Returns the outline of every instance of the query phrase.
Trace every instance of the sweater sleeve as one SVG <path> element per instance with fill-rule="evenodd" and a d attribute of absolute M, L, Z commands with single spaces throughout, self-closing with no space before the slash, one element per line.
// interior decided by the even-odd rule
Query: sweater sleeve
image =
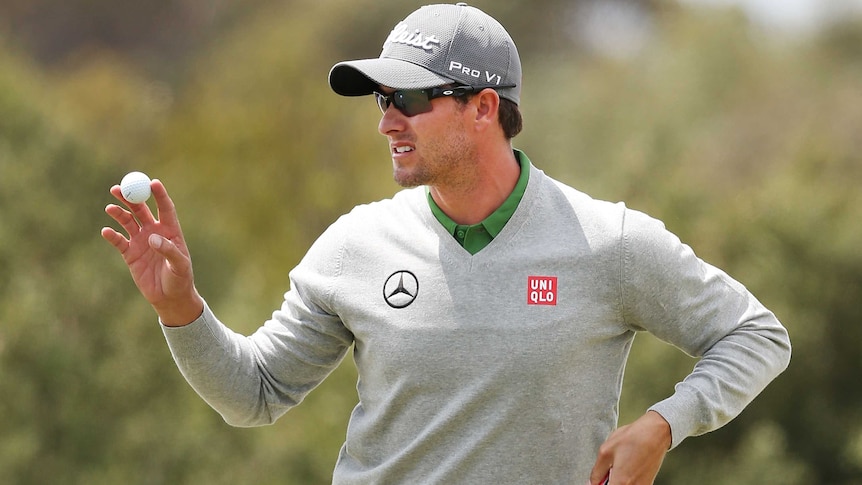
<path fill-rule="evenodd" d="M 698 258 L 691 249 L 666 229 L 662 223 L 636 211 L 626 210 L 622 242 L 622 294 L 625 317 L 628 324 L 637 330 L 645 330 L 699 359 L 691 373 L 675 387 L 674 394 L 649 408 L 663 416 L 670 423 L 673 437 L 672 448 L 678 446 L 686 437 L 699 435 L 721 427 L 739 414 L 789 363 L 791 349 L 788 334 L 772 312 L 767 309 L 742 285 L 720 270 Z"/>
<path fill-rule="evenodd" d="M 340 364 L 353 340 L 352 334 L 329 308 L 329 300 L 340 263 L 340 242 L 335 229 L 331 228 L 314 244 L 300 264 L 290 272 L 291 289 L 286 293 L 282 306 L 253 334 L 247 337 L 234 332 L 217 319 L 208 305 L 197 320 L 184 327 L 162 327 L 170 350 L 179 370 L 195 391 L 231 425 L 244 427 L 270 424 L 298 403 Z"/>

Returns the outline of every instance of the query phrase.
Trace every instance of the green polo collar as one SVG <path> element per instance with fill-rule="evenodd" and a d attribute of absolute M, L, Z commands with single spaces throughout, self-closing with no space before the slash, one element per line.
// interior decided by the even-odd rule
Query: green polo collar
<path fill-rule="evenodd" d="M 470 254 L 476 254 L 485 247 L 500 233 L 516 210 L 525 192 L 528 182 L 531 163 L 524 152 L 514 149 L 514 154 L 521 168 L 520 176 L 514 189 L 501 206 L 480 223 L 471 225 L 459 225 L 441 210 L 431 196 L 430 190 L 426 187 L 426 193 L 431 210 L 437 219 L 444 227 Z"/>

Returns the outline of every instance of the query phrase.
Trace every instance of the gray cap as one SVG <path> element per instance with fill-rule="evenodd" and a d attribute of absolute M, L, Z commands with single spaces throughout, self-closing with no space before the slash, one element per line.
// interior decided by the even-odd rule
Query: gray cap
<path fill-rule="evenodd" d="M 329 84 L 336 93 L 346 96 L 359 96 L 371 94 L 381 85 L 397 89 L 424 89 L 453 83 L 463 85 L 490 87 L 514 86 L 497 89 L 501 97 L 519 104 L 521 83 L 521 64 L 515 44 L 502 25 L 481 10 L 463 3 L 422 6 L 396 25 L 385 41 L 379 58 L 340 62 L 333 67 L 329 74 Z"/>

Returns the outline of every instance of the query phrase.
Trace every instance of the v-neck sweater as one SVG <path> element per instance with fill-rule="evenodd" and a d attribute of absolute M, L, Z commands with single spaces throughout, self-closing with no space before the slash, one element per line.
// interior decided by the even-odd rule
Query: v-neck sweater
<path fill-rule="evenodd" d="M 254 334 L 244 338 L 221 323 L 207 305 L 201 317 L 187 327 L 162 328 L 178 367 L 195 390 L 231 424 L 242 427 L 269 424 L 298 403 L 336 367 L 351 347 L 359 376 L 358 397 L 333 474 L 333 484 L 554 484 L 586 482 L 600 445 L 616 426 L 624 367 L 635 333 L 646 330 L 701 360 L 667 398 L 651 407 L 670 423 L 675 447 L 685 438 L 715 429 L 733 418 L 788 364 L 790 345 L 785 328 L 741 284 L 699 258 L 657 220 L 619 204 L 598 201 L 550 178 L 533 165 L 521 204 L 498 236 L 474 256 L 460 246 L 431 213 L 423 188 L 406 189 L 387 200 L 359 206 L 330 225 L 290 274 L 290 288 L 280 309 Z"/>

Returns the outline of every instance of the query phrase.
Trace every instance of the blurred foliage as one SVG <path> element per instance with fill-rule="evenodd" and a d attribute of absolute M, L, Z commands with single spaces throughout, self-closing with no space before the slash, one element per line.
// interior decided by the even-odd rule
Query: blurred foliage
<path fill-rule="evenodd" d="M 289 271 L 322 229 L 354 205 L 394 194 L 387 148 L 375 130 L 379 115 L 371 99 L 335 97 L 325 83 L 329 67 L 341 59 L 376 55 L 387 30 L 410 10 L 396 1 L 253 1 L 243 8 L 227 3 L 157 2 L 131 9 L 93 2 L 80 15 L 101 14 L 76 28 L 77 37 L 43 26 L 64 43 L 33 27 L 65 20 L 39 17 L 49 2 L 4 2 L 0 12 L 0 132 L 0 465 L 4 483 L 132 484 L 197 483 L 323 484 L 329 481 L 355 396 L 355 371 L 349 359 L 302 404 L 270 428 L 231 429 L 191 391 L 173 365 L 153 312 L 137 293 L 119 257 L 97 234 L 111 220 L 101 210 L 111 199 L 106 189 L 133 168 L 164 180 L 176 202 L 192 250 L 199 287 L 217 313 L 235 329 L 249 334 L 279 305 Z M 703 438 L 689 438 L 666 459 L 657 484 L 862 484 L 862 329 L 862 226 L 859 222 L 862 152 L 862 24 L 849 22 L 806 40 L 766 39 L 735 13 L 695 12 L 666 3 L 650 4 L 651 37 L 634 58 L 612 60 L 589 54 L 566 29 L 576 12 L 568 2 L 474 2 L 499 18 L 517 40 L 526 69 L 522 99 L 526 130 L 514 141 L 547 173 L 601 199 L 622 200 L 661 219 L 702 257 L 744 282 L 787 325 L 795 346 L 792 367 L 733 422 Z M 620 421 L 627 422 L 672 391 L 673 384 L 690 370 L 693 360 L 646 335 L 638 337 L 627 371 Z M 156 20 L 182 11 L 160 29 Z M 124 31 L 121 26 L 149 20 L 148 24 Z"/>

